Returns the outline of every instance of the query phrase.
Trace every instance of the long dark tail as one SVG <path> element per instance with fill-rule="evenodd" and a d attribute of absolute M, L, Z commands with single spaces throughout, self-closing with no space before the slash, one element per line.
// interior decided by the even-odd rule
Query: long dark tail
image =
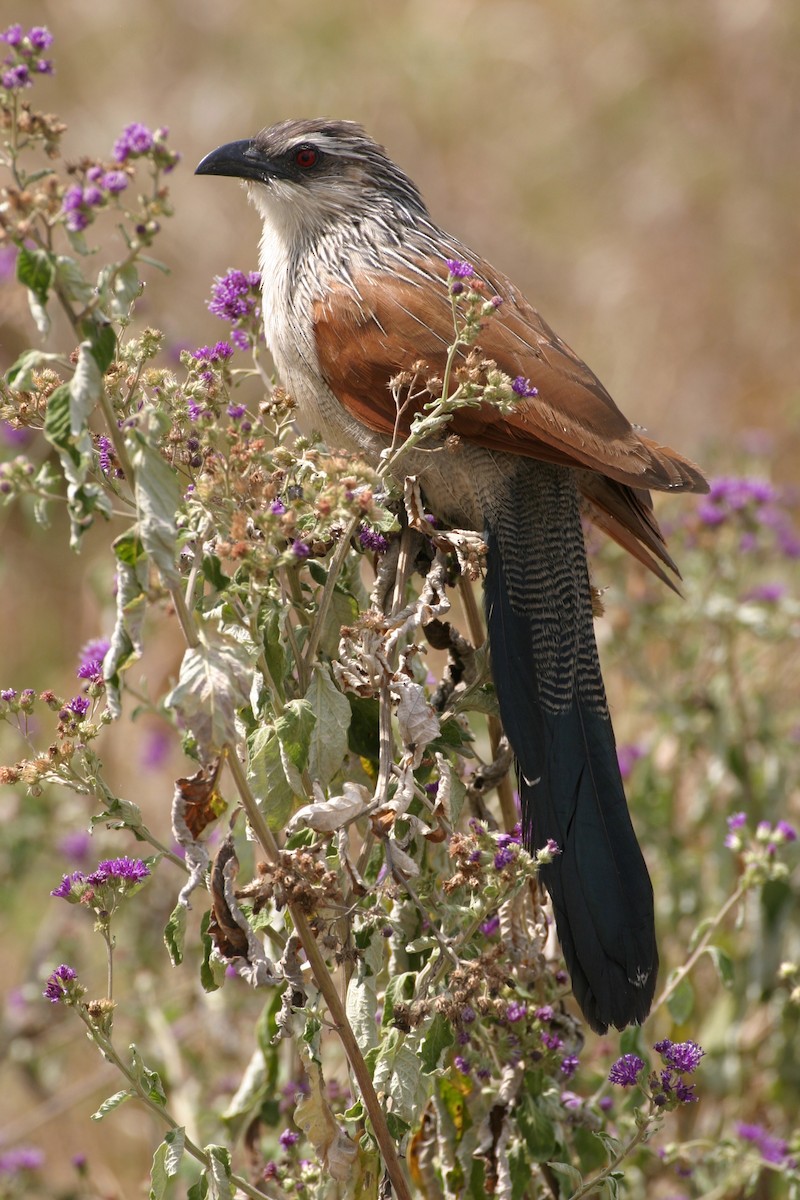
<path fill-rule="evenodd" d="M 540 871 L 553 902 L 558 933 L 577 1000 L 590 1026 L 599 1033 L 644 1020 L 650 1008 L 656 981 L 658 961 L 654 927 L 652 885 L 628 812 L 594 639 L 589 581 L 575 485 L 569 470 L 529 462 L 485 506 L 488 553 L 485 593 L 493 673 L 503 724 L 517 758 L 525 844 L 534 852 L 553 838 L 562 852 Z"/>

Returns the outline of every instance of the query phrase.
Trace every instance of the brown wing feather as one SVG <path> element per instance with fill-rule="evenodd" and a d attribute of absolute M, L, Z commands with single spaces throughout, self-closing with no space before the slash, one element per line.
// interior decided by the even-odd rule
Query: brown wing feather
<path fill-rule="evenodd" d="M 645 489 L 706 491 L 707 484 L 697 467 L 672 450 L 641 435 L 623 415 L 596 376 L 552 330 L 506 279 L 481 262 L 474 264 L 490 293 L 502 296 L 503 305 L 483 323 L 477 347 L 511 377 L 524 376 L 537 390 L 537 395 L 519 402 L 512 414 L 503 414 L 490 404 L 457 410 L 449 427 L 456 435 L 491 449 L 576 468 L 588 516 L 654 572 L 668 582 L 655 557 L 678 574 L 656 523 Z M 447 269 L 444 260 L 423 259 L 402 277 L 363 272 L 355 277 L 356 290 L 336 284 L 314 304 L 316 346 L 322 375 L 344 407 L 371 430 L 391 437 L 396 428 L 406 433 L 416 412 L 429 396 L 425 393 L 398 413 L 389 385 L 390 378 L 423 362 L 422 378 L 442 374 L 454 327 L 446 286 Z"/>

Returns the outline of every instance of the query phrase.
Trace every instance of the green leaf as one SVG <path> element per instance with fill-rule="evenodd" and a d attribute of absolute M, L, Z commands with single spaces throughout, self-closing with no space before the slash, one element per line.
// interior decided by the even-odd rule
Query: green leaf
<path fill-rule="evenodd" d="M 249 704 L 250 690 L 254 669 L 250 654 L 244 646 L 208 622 L 198 629 L 200 644 L 186 651 L 181 665 L 178 683 L 165 698 L 165 706 L 175 710 L 182 725 L 190 731 L 195 739 L 202 760 L 207 761 L 220 753 L 225 745 L 236 741 L 236 709 Z"/>
<path fill-rule="evenodd" d="M 707 947 L 707 952 L 711 958 L 720 980 L 724 987 L 727 989 L 733 988 L 734 978 L 734 971 L 733 962 L 729 955 L 721 947 L 712 944 Z"/>
<path fill-rule="evenodd" d="M 422 1065 L 415 1041 L 411 1041 L 398 1029 L 391 1029 L 384 1037 L 376 1060 L 373 1075 L 374 1086 L 377 1092 L 391 1098 L 390 1110 L 395 1118 L 409 1125 L 417 1120 L 429 1096 L 429 1078 L 422 1079 Z"/>
<path fill-rule="evenodd" d="M 6 380 L 11 390 L 19 393 L 30 391 L 34 388 L 33 372 L 51 362 L 57 362 L 62 356 L 34 349 L 24 351 L 6 373 Z"/>
<path fill-rule="evenodd" d="M 152 412 L 142 417 L 142 425 L 130 431 L 126 440 L 130 459 L 134 474 L 134 489 L 139 525 L 139 533 L 146 552 L 160 572 L 167 585 L 176 585 L 181 579 L 175 564 L 177 536 L 176 516 L 182 496 L 177 474 L 162 456 L 159 446 L 162 432 L 158 418 Z"/>
<path fill-rule="evenodd" d="M 264 652 L 271 680 L 277 691 L 281 701 L 285 701 L 285 690 L 284 683 L 287 673 L 287 657 L 283 637 L 281 631 L 281 618 L 279 612 L 276 608 L 272 608 L 268 611 L 264 624 L 262 633 Z"/>
<path fill-rule="evenodd" d="M 359 954 L 357 968 L 351 977 L 346 996 L 346 1009 L 348 1020 L 363 1054 L 378 1043 L 378 1032 L 375 1019 L 377 1009 L 377 985 L 384 958 L 385 946 L 384 940 L 375 927 L 367 931 L 366 945 L 359 944 Z"/>
<path fill-rule="evenodd" d="M 142 1059 L 136 1046 L 132 1044 L 130 1045 L 132 1074 L 150 1101 L 161 1107 L 166 1107 L 166 1095 L 158 1073 L 147 1066 Z"/>
<path fill-rule="evenodd" d="M 80 460 L 80 455 L 71 443 L 70 388 L 68 384 L 62 384 L 57 387 L 48 398 L 44 426 L 44 436 L 58 451 L 70 454 L 76 465 Z"/>
<path fill-rule="evenodd" d="M 121 711 L 120 693 L 121 685 L 120 675 L 142 652 L 142 630 L 147 602 L 148 564 L 144 549 L 135 528 L 115 540 L 113 548 L 117 561 L 116 619 L 109 650 L 104 661 L 104 675 L 106 683 L 108 708 L 113 718 L 119 718 Z"/>
<path fill-rule="evenodd" d="M 72 436 L 81 451 L 91 453 L 91 444 L 87 430 L 87 423 L 102 395 L 103 383 L 101 372 L 92 351 L 92 344 L 88 340 L 82 342 L 79 347 L 77 365 L 69 386 L 71 399 L 70 410 L 70 424 Z M 84 437 L 86 442 L 85 448 L 79 444 Z"/>
<path fill-rule="evenodd" d="M 521 1096 L 521 1100 L 516 1109 L 516 1122 L 527 1147 L 530 1157 L 537 1162 L 547 1161 L 556 1148 L 556 1135 L 553 1123 L 536 1101 L 528 1094 Z"/>
<path fill-rule="evenodd" d="M 455 1038 L 451 1024 L 441 1013 L 437 1013 L 426 1030 L 421 1043 L 420 1054 L 423 1073 L 430 1074 L 437 1069 L 443 1053 L 454 1044 Z"/>
<path fill-rule="evenodd" d="M 91 345 L 91 351 L 100 372 L 104 373 L 116 358 L 117 338 L 113 328 L 109 322 L 95 318 L 91 321 L 86 323 L 85 333 Z"/>
<path fill-rule="evenodd" d="M 234 1194 L 232 1179 L 230 1151 L 226 1147 L 211 1144 L 204 1147 L 205 1153 L 209 1156 L 210 1162 L 206 1172 L 209 1185 L 209 1196 L 216 1200 L 230 1200 Z"/>
<path fill-rule="evenodd" d="M 225 968 L 218 960 L 212 960 L 213 942 L 208 932 L 208 927 L 212 910 L 208 910 L 202 918 L 200 931 L 203 948 L 203 957 L 200 969 L 200 979 L 201 985 L 206 993 L 211 993 L 219 989 Z"/>
<path fill-rule="evenodd" d="M 390 978 L 385 991 L 382 1019 L 382 1028 L 388 1028 L 392 1025 L 395 1007 L 398 1002 L 404 1002 L 412 999 L 417 978 L 417 972 L 401 972 Z"/>
<path fill-rule="evenodd" d="M 187 1192 L 187 1200 L 206 1200 L 208 1193 L 208 1184 L 206 1171 L 204 1171 L 195 1183 L 191 1185 Z"/>
<path fill-rule="evenodd" d="M 183 962 L 187 917 L 187 907 L 180 903 L 173 909 L 164 931 L 164 939 L 173 966 L 178 966 Z"/>
<path fill-rule="evenodd" d="M 337 588 L 334 592 L 324 623 L 320 640 L 320 647 L 324 653 L 334 660 L 338 657 L 342 626 L 352 625 L 357 619 L 359 612 L 358 604 L 355 598 L 351 595 L 342 591 Z"/>
<path fill-rule="evenodd" d="M 316 718 L 310 702 L 303 700 L 296 700 L 288 703 L 280 717 L 276 720 L 274 728 L 279 741 L 282 764 L 287 778 L 296 795 L 301 796 L 305 793 L 301 775 L 308 765 L 311 740 Z"/>
<path fill-rule="evenodd" d="M 679 1025 L 684 1024 L 689 1018 L 694 1010 L 695 996 L 694 989 L 688 978 L 684 977 L 670 996 L 667 1002 L 668 1009 L 675 1023 Z"/>
<path fill-rule="evenodd" d="M 248 742 L 248 765 L 247 780 L 271 829 L 277 831 L 284 828 L 290 817 L 294 806 L 295 792 L 287 780 L 283 765 L 279 740 L 272 726 L 262 726 L 256 730 Z"/>
<path fill-rule="evenodd" d="M 30 249 L 23 247 L 19 252 L 17 260 L 17 280 L 26 287 L 41 307 L 46 306 L 55 275 L 55 269 L 52 255 L 43 249 Z"/>
<path fill-rule="evenodd" d="M 92 300 L 94 293 L 94 286 L 88 282 L 78 262 L 74 259 L 65 255 L 59 255 L 55 258 L 54 271 L 54 278 L 58 283 L 63 293 L 85 306 Z"/>
<path fill-rule="evenodd" d="M 178 1170 L 185 1149 L 185 1132 L 183 1128 L 170 1130 L 154 1154 L 151 1174 L 149 1200 L 164 1200 L 171 1188 L 171 1184 Z"/>
<path fill-rule="evenodd" d="M 566 1180 L 568 1189 L 567 1195 L 570 1195 L 581 1187 L 583 1183 L 581 1172 L 568 1163 L 554 1161 L 550 1161 L 548 1165 L 553 1172 Z"/>
<path fill-rule="evenodd" d="M 308 765 L 311 779 L 326 787 L 341 768 L 348 749 L 348 735 L 351 713 L 349 701 L 335 686 L 328 667 L 321 663 L 315 663 L 313 670 L 311 682 L 306 695 L 314 716 L 314 725 L 310 736 Z"/>
<path fill-rule="evenodd" d="M 102 1103 L 97 1111 L 91 1115 L 91 1119 L 95 1121 L 99 1121 L 109 1112 L 118 1107 L 127 1100 L 132 1097 L 135 1093 L 127 1089 L 123 1089 L 115 1093 L 109 1097 Z"/>
<path fill-rule="evenodd" d="M 347 697 L 351 710 L 351 720 L 349 728 L 349 748 L 357 756 L 377 763 L 379 756 L 379 701 L 375 698 L 356 696 L 348 693 Z"/>

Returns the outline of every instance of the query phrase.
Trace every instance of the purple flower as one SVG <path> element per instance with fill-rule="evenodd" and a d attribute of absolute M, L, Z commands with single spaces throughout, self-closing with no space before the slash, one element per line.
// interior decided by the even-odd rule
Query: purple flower
<path fill-rule="evenodd" d="M 23 1170 L 35 1170 L 40 1168 L 45 1160 L 44 1154 L 40 1149 L 32 1147 L 20 1147 L 0 1153 L 0 1175 L 7 1175 L 16 1173 Z"/>
<path fill-rule="evenodd" d="M 787 1142 L 770 1134 L 764 1127 L 758 1124 L 741 1123 L 737 1124 L 737 1134 L 744 1141 L 754 1144 L 759 1150 L 765 1161 L 776 1164 L 781 1164 L 788 1158 L 789 1150 Z"/>
<path fill-rule="evenodd" d="M 18 46 L 21 42 L 24 36 L 21 24 L 15 24 L 8 27 L 4 32 L 0 34 L 0 40 L 5 41 L 7 45 L 14 47 Z"/>
<path fill-rule="evenodd" d="M 101 673 L 102 663 L 110 647 L 110 643 L 108 639 L 99 638 L 91 640 L 84 645 L 80 652 L 80 662 L 77 674 L 79 678 L 90 678 Z"/>
<path fill-rule="evenodd" d="M 227 407 L 227 415 L 234 420 L 239 420 L 246 414 L 246 406 L 242 405 L 234 405 L 232 404 Z"/>
<path fill-rule="evenodd" d="M 797 840 L 797 832 L 793 826 L 784 820 L 779 820 L 775 828 L 773 835 L 783 842 L 793 842 Z"/>
<path fill-rule="evenodd" d="M 113 155 L 116 162 L 123 163 L 132 157 L 137 157 L 145 154 L 152 149 L 154 142 L 153 134 L 147 127 L 140 123 L 133 123 L 125 127 L 122 134 L 114 144 Z"/>
<path fill-rule="evenodd" d="M 245 273 L 238 270 L 231 270 L 224 276 L 215 278 L 212 288 L 212 297 L 208 304 L 209 311 L 214 315 L 232 322 L 251 314 L 257 306 L 257 298 L 251 294 L 257 291 L 260 286 L 261 278 L 258 272 Z"/>
<path fill-rule="evenodd" d="M 563 1040 L 559 1035 L 545 1031 L 540 1032 L 540 1039 L 547 1049 L 552 1050 L 559 1050 L 563 1044 Z"/>
<path fill-rule="evenodd" d="M 459 1055 L 456 1055 L 453 1060 L 455 1066 L 460 1073 L 464 1075 L 469 1075 L 472 1069 L 469 1060 Z"/>
<path fill-rule="evenodd" d="M 498 851 L 494 857 L 494 865 L 497 870 L 501 870 L 515 860 L 516 856 L 510 848 L 506 848 Z"/>
<path fill-rule="evenodd" d="M 599 1108 L 604 1112 L 609 1112 L 613 1107 L 613 1098 L 609 1096 L 602 1096 L 598 1103 Z"/>
<path fill-rule="evenodd" d="M 506 1018 L 510 1023 L 515 1023 L 525 1018 L 527 1014 L 527 1007 L 525 1004 L 515 1000 L 511 1000 L 508 1005 L 506 1011 Z"/>
<path fill-rule="evenodd" d="M 675 1085 L 675 1094 L 679 1102 L 684 1104 L 697 1102 L 698 1098 L 694 1093 L 695 1084 L 688 1084 L 680 1078 Z"/>
<path fill-rule="evenodd" d="M 283 515 L 287 511 L 284 503 L 277 497 L 270 505 L 270 512 L 274 515 Z"/>
<path fill-rule="evenodd" d="M 554 1016 L 554 1008 L 550 1005 L 544 1005 L 536 1008 L 534 1015 L 537 1020 L 544 1021 L 551 1021 Z"/>
<path fill-rule="evenodd" d="M 46 27 L 33 27 L 28 34 L 28 39 L 34 49 L 41 51 L 49 48 L 53 41 L 53 36 Z"/>
<path fill-rule="evenodd" d="M 2 85 L 5 89 L 10 91 L 26 87 L 31 85 L 30 74 L 30 70 L 27 64 L 23 63 L 18 63 L 4 71 L 2 75 Z"/>
<path fill-rule="evenodd" d="M 80 863 L 86 861 L 91 843 L 91 836 L 86 830 L 77 830 L 65 834 L 58 844 L 59 851 L 68 860 Z M 57 889 L 50 894 L 55 895 L 61 894 Z"/>
<path fill-rule="evenodd" d="M 69 984 L 77 978 L 77 973 L 66 964 L 62 964 L 52 972 L 46 983 L 43 995 L 53 1003 L 58 1003 L 68 995 L 69 989 Z"/>
<path fill-rule="evenodd" d="M 250 345 L 250 337 L 244 330 L 232 329 L 230 335 L 231 340 L 238 349 L 243 350 L 247 350 Z"/>
<path fill-rule="evenodd" d="M 292 1130 L 286 1129 L 279 1135 L 279 1141 L 284 1150 L 288 1150 L 292 1146 L 296 1144 L 299 1140 L 300 1135 Z"/>
<path fill-rule="evenodd" d="M 231 357 L 234 351 L 229 342 L 225 341 L 219 341 L 212 347 L 204 346 L 190 352 L 191 357 L 201 364 L 215 363 L 226 360 Z"/>
<path fill-rule="evenodd" d="M 63 876 L 61 884 L 56 888 L 52 890 L 50 894 L 55 897 L 68 899 L 71 895 L 72 885 L 75 883 L 81 883 L 85 882 L 85 875 L 80 870 Z"/>
<path fill-rule="evenodd" d="M 638 1073 L 645 1067 L 644 1061 L 638 1056 L 630 1053 L 622 1056 L 613 1064 L 609 1072 L 608 1079 L 610 1083 L 625 1087 L 636 1085 Z"/>
<path fill-rule="evenodd" d="M 583 1106 L 583 1099 L 573 1092 L 569 1091 L 564 1091 L 560 1096 L 560 1101 L 565 1108 L 569 1111 L 577 1111 Z"/>
<path fill-rule="evenodd" d="M 298 559 L 304 559 L 310 556 L 311 552 L 310 547 L 304 542 L 298 539 L 293 541 L 291 547 L 292 552 Z"/>
<path fill-rule="evenodd" d="M 473 277 L 475 273 L 474 267 L 466 261 L 453 259 L 447 259 L 446 264 L 450 275 L 458 279 L 467 279 Z"/>
<path fill-rule="evenodd" d="M 729 830 L 733 831 L 742 827 L 746 824 L 747 815 L 744 811 L 740 811 L 727 818 L 727 823 Z"/>
<path fill-rule="evenodd" d="M 94 886 L 102 886 L 108 883 L 119 884 L 135 884 L 140 882 L 150 875 L 150 869 L 143 860 L 124 856 L 111 860 L 104 860 L 100 862 L 94 872 L 87 876 L 86 882 Z"/>
<path fill-rule="evenodd" d="M 389 545 L 388 541 L 382 534 L 366 525 L 362 525 L 358 535 L 361 546 L 376 553 L 385 553 Z"/>
<path fill-rule="evenodd" d="M 17 693 L 16 689 L 10 688 L 8 689 L 4 689 L 0 691 L 0 699 L 9 703 L 13 702 L 17 697 Z"/>
<path fill-rule="evenodd" d="M 620 773 L 623 779 L 627 779 L 631 772 L 635 763 L 645 756 L 646 751 L 642 746 L 632 743 L 617 746 L 617 756 Z"/>
<path fill-rule="evenodd" d="M 524 398 L 533 397 L 538 395 L 538 389 L 530 384 L 530 380 L 518 375 L 512 382 L 512 389 L 519 397 Z"/>
<path fill-rule="evenodd" d="M 105 198 L 102 190 L 94 184 L 90 184 L 83 188 L 83 201 L 86 205 L 95 206 L 102 204 Z"/>
<path fill-rule="evenodd" d="M 560 1068 L 561 1072 L 568 1078 L 572 1077 L 578 1068 L 579 1064 L 579 1060 L 577 1056 L 571 1055 L 564 1058 L 561 1063 Z"/>
<path fill-rule="evenodd" d="M 91 705 L 91 701 L 87 697 L 77 696 L 72 699 L 67 705 L 67 709 L 80 718 L 85 716 Z"/>
<path fill-rule="evenodd" d="M 690 1040 L 682 1043 L 673 1043 L 668 1038 L 654 1044 L 654 1049 L 660 1054 L 664 1062 L 677 1071 L 685 1073 L 692 1073 L 697 1067 L 705 1052 L 696 1042 Z"/>
<path fill-rule="evenodd" d="M 741 597 L 745 601 L 753 601 L 767 603 L 777 603 L 787 595 L 787 588 L 783 585 L 779 583 L 771 583 L 757 586 L 750 589 Z"/>
<path fill-rule="evenodd" d="M 102 183 L 106 190 L 113 194 L 117 194 L 126 189 L 130 180 L 124 171 L 114 170 L 105 173 L 102 178 Z"/>
<path fill-rule="evenodd" d="M 495 914 L 482 923 L 480 927 L 482 933 L 488 937 L 492 936 L 499 930 L 500 924 L 499 916 Z"/>

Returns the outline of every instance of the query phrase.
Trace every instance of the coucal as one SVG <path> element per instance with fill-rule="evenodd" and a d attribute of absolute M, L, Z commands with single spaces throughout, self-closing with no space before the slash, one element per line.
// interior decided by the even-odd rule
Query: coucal
<path fill-rule="evenodd" d="M 359 126 L 350 121 L 287 120 L 246 139 L 223 145 L 203 159 L 196 173 L 241 178 L 264 221 L 260 254 L 266 339 L 282 382 L 296 402 L 300 428 L 319 431 L 331 448 L 356 451 L 375 463 L 397 430 L 407 432 L 414 408 L 399 413 L 388 381 L 422 361 L 440 378 L 454 330 L 448 287 L 448 259 L 470 263 L 489 296 L 503 300 L 479 332 L 479 351 L 512 378 L 531 382 L 511 413 L 487 403 L 455 412 L 445 434 L 402 460 L 402 473 L 419 475 L 427 505 L 441 523 L 482 533 L 487 546 L 485 598 L 493 677 L 504 727 L 516 756 L 525 843 L 533 851 L 553 838 L 562 852 L 540 872 L 553 901 L 557 928 L 577 1000 L 591 1027 L 599 1032 L 644 1020 L 652 1002 L 658 966 L 651 881 L 629 816 L 594 638 L 591 594 L 581 519 L 582 512 L 661 577 L 668 579 L 660 563 L 677 573 L 654 516 L 647 489 L 703 492 L 708 486 L 695 465 L 632 428 L 595 375 L 557 335 L 507 278 L 434 223 L 415 184 Z"/>

